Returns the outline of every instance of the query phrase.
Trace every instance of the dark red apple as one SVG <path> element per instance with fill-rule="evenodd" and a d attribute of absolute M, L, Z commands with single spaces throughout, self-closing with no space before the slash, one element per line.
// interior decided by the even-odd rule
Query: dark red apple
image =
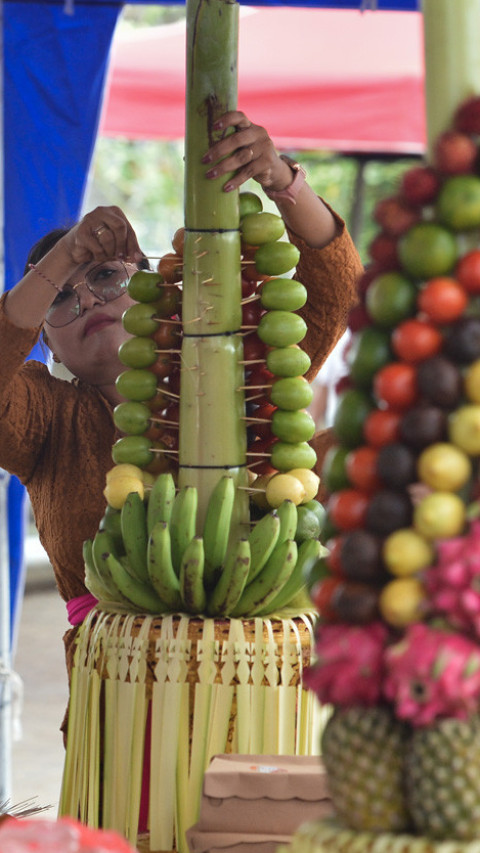
<path fill-rule="evenodd" d="M 463 133 L 480 135 L 480 96 L 474 96 L 461 103 L 454 116 L 454 127 Z"/>
<path fill-rule="evenodd" d="M 400 194 L 409 205 L 416 206 L 428 205 L 434 201 L 440 186 L 440 178 L 436 171 L 430 166 L 417 166 L 408 170 L 403 174 L 400 186 Z"/>
<path fill-rule="evenodd" d="M 394 237 L 400 236 L 412 227 L 420 219 L 420 214 L 418 210 L 410 206 L 396 196 L 392 196 L 381 200 L 375 205 L 373 216 L 374 221 L 388 234 Z"/>
<path fill-rule="evenodd" d="M 472 138 L 468 135 L 459 131 L 449 130 L 441 134 L 437 139 L 434 145 L 433 152 L 433 162 L 435 167 L 444 175 L 451 175 L 468 173 L 474 170 L 475 165 L 478 154 L 478 149 L 476 144 Z"/>

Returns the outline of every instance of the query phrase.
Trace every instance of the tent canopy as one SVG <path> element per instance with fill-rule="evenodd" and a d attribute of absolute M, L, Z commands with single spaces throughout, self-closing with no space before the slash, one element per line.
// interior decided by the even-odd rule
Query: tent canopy
<path fill-rule="evenodd" d="M 241 12 L 238 59 L 239 71 L 239 107 L 253 120 L 265 125 L 278 146 L 286 148 L 314 148 L 373 153 L 420 154 L 425 150 L 425 126 L 423 42 L 422 15 L 418 12 L 360 12 L 356 10 L 269 8 L 243 8 Z M 100 133 L 109 136 L 123 136 L 133 139 L 181 139 L 184 133 L 185 73 L 185 26 L 182 22 L 120 34 L 114 39 Z M 288 47 L 284 47 L 287 33 L 299 34 L 288 39 Z"/>

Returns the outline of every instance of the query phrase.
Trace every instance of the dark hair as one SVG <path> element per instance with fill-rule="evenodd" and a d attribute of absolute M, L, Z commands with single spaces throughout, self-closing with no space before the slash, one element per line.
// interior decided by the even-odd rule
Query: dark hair
<path fill-rule="evenodd" d="M 37 241 L 32 247 L 28 255 L 24 271 L 24 276 L 29 270 L 29 265 L 38 263 L 54 246 L 57 242 L 71 230 L 71 228 L 58 228 L 49 232 Z M 147 258 L 143 257 L 137 264 L 139 269 L 150 269 L 150 264 Z"/>
<path fill-rule="evenodd" d="M 71 230 L 71 228 L 57 228 L 49 232 L 37 241 L 32 247 L 29 252 L 24 270 L 24 276 L 28 273 L 31 264 L 35 264 L 39 261 L 55 246 L 57 242 Z M 150 264 L 148 259 L 145 257 L 136 263 L 139 269 L 150 269 Z M 44 327 L 42 330 L 42 337 L 40 344 L 43 352 L 43 344 L 48 345 L 48 338 Z"/>
<path fill-rule="evenodd" d="M 34 244 L 30 250 L 24 270 L 24 276 L 29 270 L 29 264 L 35 264 L 42 259 L 59 240 L 69 232 L 70 228 L 57 228 L 48 233 Z"/>

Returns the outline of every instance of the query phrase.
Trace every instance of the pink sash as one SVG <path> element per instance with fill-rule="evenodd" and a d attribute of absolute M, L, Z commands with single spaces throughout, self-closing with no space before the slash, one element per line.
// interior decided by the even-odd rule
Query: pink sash
<path fill-rule="evenodd" d="M 74 598 L 66 602 L 68 620 L 72 626 L 76 626 L 82 623 L 84 619 L 90 611 L 97 604 L 97 600 L 90 592 Z"/>

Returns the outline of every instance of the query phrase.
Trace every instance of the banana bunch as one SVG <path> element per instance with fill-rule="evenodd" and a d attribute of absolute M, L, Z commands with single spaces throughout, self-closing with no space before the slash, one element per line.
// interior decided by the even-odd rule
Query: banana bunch
<path fill-rule="evenodd" d="M 230 532 L 235 500 L 235 485 L 232 477 L 224 476 L 218 481 L 210 497 L 201 536 L 197 532 L 197 489 L 187 485 L 177 492 L 172 474 L 166 471 L 156 478 L 145 501 L 137 491 L 129 493 L 120 511 L 109 507 L 94 538 L 84 543 L 86 586 L 101 602 L 147 613 L 183 612 L 218 617 L 238 617 L 263 616 L 287 606 L 305 586 L 305 579 L 323 552 L 323 547 L 316 538 L 296 543 L 297 506 L 287 499 L 276 509 L 262 517 L 244 538 L 232 542 Z"/>

